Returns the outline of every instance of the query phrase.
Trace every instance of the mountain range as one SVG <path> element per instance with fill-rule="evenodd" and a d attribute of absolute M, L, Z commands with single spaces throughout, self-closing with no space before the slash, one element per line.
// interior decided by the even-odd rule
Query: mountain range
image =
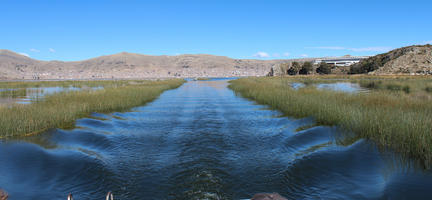
<path fill-rule="evenodd" d="M 38 60 L 7 50 L 0 50 L 0 79 L 134 79 L 182 77 L 217 77 L 262 76 L 267 75 L 272 66 L 289 61 L 290 60 L 265 60 L 243 59 L 233 59 L 228 57 L 203 54 L 189 54 L 174 56 L 156 56 L 131 53 L 124 52 L 112 55 L 103 56 L 81 61 L 63 62 L 65 61 L 44 61 Z"/>

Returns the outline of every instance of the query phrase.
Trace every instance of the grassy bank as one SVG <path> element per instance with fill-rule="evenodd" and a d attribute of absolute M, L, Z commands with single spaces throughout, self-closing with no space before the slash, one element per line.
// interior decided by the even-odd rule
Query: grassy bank
<path fill-rule="evenodd" d="M 135 84 L 144 84 L 152 81 L 149 80 L 75 80 L 77 81 L 70 80 L 65 81 L 14 81 L 10 82 L 6 81 L 0 81 L 0 88 L 13 88 L 17 89 L 22 88 L 28 88 L 51 87 L 75 87 L 80 88 L 84 86 L 87 87 L 96 87 L 100 86 L 104 87 L 107 86 L 111 87 L 112 86 L 121 86 Z"/>
<path fill-rule="evenodd" d="M 431 78 L 409 79 L 411 91 L 407 93 L 403 90 L 372 90 L 366 93 L 353 94 L 326 90 L 319 90 L 313 87 L 307 87 L 296 90 L 292 89 L 290 84 L 297 79 L 275 77 L 271 78 L 251 78 L 234 80 L 229 87 L 237 93 L 261 104 L 265 104 L 288 115 L 296 117 L 314 117 L 317 123 L 327 125 L 337 125 L 342 128 L 355 133 L 362 137 L 373 140 L 382 147 L 389 147 L 395 150 L 422 160 L 426 164 L 430 164 L 432 160 L 432 106 L 431 95 L 422 89 L 424 81 L 430 83 Z M 406 81 L 384 78 L 380 80 L 384 85 L 396 80 L 405 85 Z M 366 77 L 351 78 L 344 80 L 350 82 L 361 80 Z M 310 82 L 317 82 L 321 81 L 312 77 Z M 333 80 L 324 78 L 324 82 Z"/>
<path fill-rule="evenodd" d="M 93 112 L 103 112 L 124 111 L 133 107 L 139 106 L 151 101 L 158 97 L 163 91 L 179 87 L 185 80 L 174 79 L 173 80 L 157 81 L 144 81 L 112 82 L 98 83 L 103 85 L 106 89 L 98 90 L 86 90 L 58 93 L 47 97 L 42 101 L 33 103 L 29 105 L 16 105 L 9 107 L 0 107 L 0 137 L 19 136 L 33 134 L 52 128 L 63 127 L 71 127 L 76 119 L 87 116 Z M 80 85 L 83 83 L 75 83 Z"/>

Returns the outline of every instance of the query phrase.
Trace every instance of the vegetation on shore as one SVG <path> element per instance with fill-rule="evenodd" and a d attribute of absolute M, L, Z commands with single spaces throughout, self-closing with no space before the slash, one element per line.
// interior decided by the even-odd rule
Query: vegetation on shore
<path fill-rule="evenodd" d="M 300 75 L 315 74 L 340 74 L 338 75 L 347 74 L 382 74 L 380 75 L 388 74 L 425 75 L 432 75 L 432 70 L 431 66 L 432 62 L 432 45 L 426 44 L 428 45 L 416 45 L 398 48 L 388 52 L 369 57 L 369 58 L 362 59 L 357 63 L 352 64 L 348 67 L 344 66 L 337 66 L 333 64 L 328 64 L 324 62 L 312 64 L 312 63 L 306 61 L 300 62 L 295 61 L 291 62 L 282 63 L 272 68 L 268 76 Z"/>
<path fill-rule="evenodd" d="M 432 63 L 432 58 L 431 53 L 432 49 L 432 45 L 428 44 L 424 45 L 416 45 L 404 47 L 392 50 L 386 53 L 379 54 L 375 56 L 362 60 L 360 62 L 350 66 L 348 74 L 363 74 L 375 71 L 388 65 L 388 73 L 404 73 L 408 74 L 410 73 L 431 74 L 429 65 Z M 391 64 L 397 61 L 405 64 Z"/>
<path fill-rule="evenodd" d="M 9 90 L 6 90 L 0 91 L 0 98 L 4 97 L 8 97 L 15 98 L 21 96 L 25 96 L 26 94 L 26 90 L 21 88 L 17 89 Z"/>
<path fill-rule="evenodd" d="M 299 74 L 302 75 L 306 75 L 312 73 L 313 69 L 314 68 L 312 63 L 310 62 L 306 62 L 300 63 L 295 61 L 291 63 L 283 63 L 279 66 L 282 73 L 283 74 L 291 75 L 295 75 Z M 272 72 L 270 73 L 274 75 L 274 72 Z"/>
<path fill-rule="evenodd" d="M 317 124 L 330 125 L 336 125 L 361 137 L 372 140 L 382 147 L 388 147 L 399 152 L 412 156 L 424 162 L 427 167 L 432 163 L 432 106 L 431 102 L 432 94 L 424 89 L 425 85 L 432 84 L 432 79 L 428 77 L 417 77 L 413 78 L 403 77 L 378 77 L 358 76 L 343 80 L 335 77 L 328 79 L 317 79 L 304 77 L 294 78 L 269 77 L 261 78 L 245 78 L 231 81 L 230 88 L 244 97 L 254 100 L 259 103 L 268 105 L 272 108 L 279 110 L 285 114 L 296 117 L 314 117 Z M 325 90 L 319 90 L 313 87 L 306 87 L 295 90 L 291 88 L 291 83 L 300 80 L 312 82 L 335 82 L 346 81 L 350 82 L 377 81 L 371 79 L 380 79 L 382 85 L 399 84 L 409 86 L 409 93 L 403 89 L 399 90 L 387 89 L 374 89 L 366 93 L 348 93 Z"/>
<path fill-rule="evenodd" d="M 111 82 L 95 81 L 90 83 L 100 86 L 100 84 L 104 85 L 104 89 L 100 90 L 87 90 L 64 92 L 48 96 L 42 101 L 35 102 L 29 105 L 15 105 L 8 107 L 0 107 L 0 137 L 20 136 L 34 134 L 53 128 L 61 127 L 69 127 L 73 126 L 75 120 L 89 115 L 93 112 L 103 112 L 124 111 L 136 106 L 140 106 L 157 98 L 163 91 L 176 88 L 183 84 L 185 80 L 179 79 L 173 79 L 161 81 L 109 81 Z M 84 82 L 72 83 L 83 87 Z M 14 81 L 13 85 L 27 84 L 29 83 L 15 83 Z M 34 82 L 29 84 L 39 84 Z M 68 85 L 70 83 L 61 83 Z"/>
<path fill-rule="evenodd" d="M 0 88 L 8 89 L 15 88 L 13 89 L 28 88 L 51 87 L 75 87 L 80 88 L 85 86 L 85 87 L 112 86 L 121 86 L 139 84 L 144 84 L 150 82 L 150 80 L 69 80 L 65 81 L 0 81 Z"/>

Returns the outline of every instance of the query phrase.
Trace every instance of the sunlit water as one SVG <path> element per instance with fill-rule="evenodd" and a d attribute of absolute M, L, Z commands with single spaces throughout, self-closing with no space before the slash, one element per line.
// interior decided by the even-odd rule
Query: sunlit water
<path fill-rule="evenodd" d="M 363 92 L 367 91 L 367 89 L 360 87 L 361 86 L 357 83 L 343 82 L 338 82 L 334 83 L 324 83 L 318 84 L 315 86 L 319 89 L 322 89 L 338 91 L 346 92 L 350 93 Z"/>
<path fill-rule="evenodd" d="M 95 114 L 90 118 L 77 120 L 77 128 L 70 130 L 53 130 L 34 137 L 0 142 L 0 187 L 9 192 L 11 200 L 66 199 L 67 193 L 73 193 L 75 199 L 104 199 L 105 192 L 112 191 L 117 199 L 246 199 L 259 192 L 277 192 L 291 199 L 432 199 L 432 174 L 419 168 L 391 153 L 380 153 L 373 144 L 364 140 L 346 143 L 337 128 L 319 126 L 295 133 L 298 127 L 313 123 L 312 119 L 293 119 L 237 96 L 227 88 L 227 80 L 211 81 L 190 81 L 179 88 L 165 92 L 154 102 L 125 113 Z"/>
<path fill-rule="evenodd" d="M 323 83 L 313 84 L 314 87 L 321 90 L 329 90 L 342 92 L 351 93 L 366 92 L 369 90 L 368 89 L 361 87 L 358 83 L 342 82 L 338 82 L 334 83 Z M 303 83 L 293 82 L 295 83 L 291 83 L 291 87 L 296 90 L 302 88 L 307 86 Z"/>
<path fill-rule="evenodd" d="M 47 95 L 51 95 L 56 93 L 65 92 L 84 90 L 96 90 L 103 89 L 103 87 L 85 87 L 87 86 L 79 87 L 75 87 L 69 86 L 71 87 L 49 87 L 27 88 L 0 88 L 0 92 L 11 91 L 2 95 L 0 93 L 0 105 L 10 104 L 14 103 L 23 104 L 29 104 L 33 102 L 43 100 Z M 15 90 L 15 93 L 10 92 Z"/>

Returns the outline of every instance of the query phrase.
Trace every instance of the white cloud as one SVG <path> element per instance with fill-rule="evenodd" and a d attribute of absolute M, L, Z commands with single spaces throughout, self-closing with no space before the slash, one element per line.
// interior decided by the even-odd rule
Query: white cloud
<path fill-rule="evenodd" d="M 271 56 L 276 57 L 280 57 L 280 54 L 279 53 L 275 53 Z"/>
<path fill-rule="evenodd" d="M 264 52 L 257 52 L 257 53 L 253 55 L 253 57 L 262 58 L 269 58 L 270 56 L 268 53 Z"/>
<path fill-rule="evenodd" d="M 32 52 L 39 53 L 40 51 L 40 50 L 32 48 L 29 50 Z"/>
<path fill-rule="evenodd" d="M 52 53 L 56 52 L 55 49 L 51 48 L 47 49 L 50 50 L 48 51 Z"/>
<path fill-rule="evenodd" d="M 282 54 L 285 58 L 286 57 L 290 56 L 290 53 L 286 52 Z"/>
<path fill-rule="evenodd" d="M 424 42 L 424 44 L 432 44 L 432 40 Z"/>
<path fill-rule="evenodd" d="M 390 47 L 370 47 L 356 48 L 352 48 L 336 46 L 322 46 L 320 47 L 308 47 L 311 49 L 317 49 L 334 50 L 345 50 L 357 52 L 384 52 L 392 50 L 392 48 Z"/>
<path fill-rule="evenodd" d="M 27 57 L 31 57 L 26 53 L 17 53 L 19 54 Z"/>
<path fill-rule="evenodd" d="M 304 57 L 308 57 L 308 54 L 302 54 L 299 56 Z"/>

